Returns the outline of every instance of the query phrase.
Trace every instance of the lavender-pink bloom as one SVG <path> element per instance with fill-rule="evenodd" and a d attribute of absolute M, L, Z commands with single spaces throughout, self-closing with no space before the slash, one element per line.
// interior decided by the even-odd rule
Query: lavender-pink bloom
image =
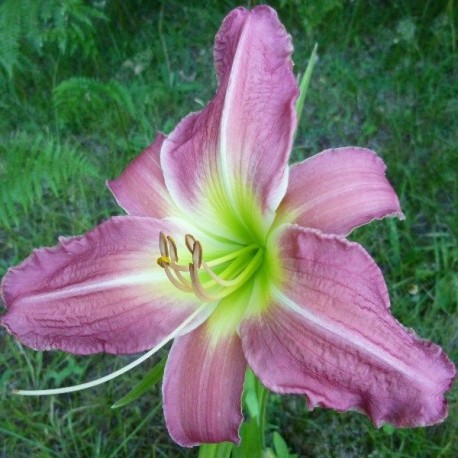
<path fill-rule="evenodd" d="M 218 92 L 206 108 L 183 119 L 168 137 L 161 134 L 109 187 L 129 216 L 112 218 L 83 236 L 61 240 L 57 247 L 38 249 L 20 265 L 9 270 L 2 281 L 2 295 L 8 310 L 0 322 L 23 343 L 38 350 L 58 349 L 84 355 L 103 351 L 118 354 L 155 349 L 176 336 L 165 370 L 163 389 L 165 418 L 172 438 L 185 447 L 207 442 L 239 441 L 238 431 L 242 418 L 240 397 L 247 364 L 271 391 L 305 395 L 310 408 L 320 405 L 342 411 L 355 409 L 366 413 L 377 426 L 387 421 L 397 426 L 424 426 L 442 421 L 448 413 L 444 393 L 450 388 L 456 368 L 437 345 L 421 339 L 398 323 L 390 313 L 388 293 L 380 270 L 362 246 L 344 239 L 354 228 L 385 216 L 403 217 L 398 198 L 386 178 L 384 162 L 370 150 L 354 147 L 328 150 L 290 168 L 287 164 L 296 127 L 295 103 L 299 91 L 291 67 L 292 42 L 273 9 L 261 5 L 250 11 L 239 7 L 228 15 L 216 37 L 214 54 L 218 81 Z"/>

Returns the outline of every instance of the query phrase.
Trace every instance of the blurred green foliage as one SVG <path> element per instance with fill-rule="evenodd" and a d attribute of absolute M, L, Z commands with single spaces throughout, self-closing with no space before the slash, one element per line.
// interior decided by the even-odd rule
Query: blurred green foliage
<path fill-rule="evenodd" d="M 101 10 L 80 0 L 6 0 L 0 6 L 0 37 L 2 45 L 0 49 L 0 64 L 10 80 L 15 74 L 29 72 L 39 62 L 49 62 L 61 56 L 71 57 L 79 55 L 85 58 L 94 58 L 98 55 L 95 39 L 96 30 L 94 24 L 95 20 L 107 19 Z"/>

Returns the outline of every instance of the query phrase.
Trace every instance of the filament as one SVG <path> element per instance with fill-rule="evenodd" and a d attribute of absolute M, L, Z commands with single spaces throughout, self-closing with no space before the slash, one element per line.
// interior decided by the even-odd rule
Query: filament
<path fill-rule="evenodd" d="M 193 289 L 192 286 L 185 283 L 184 277 L 182 282 L 180 277 L 178 277 L 178 281 L 171 272 L 171 268 L 167 265 L 163 265 L 164 270 L 168 278 L 173 285 L 179 289 L 186 292 L 190 292 L 194 290 Z M 174 274 L 177 274 L 176 270 Z"/>
<path fill-rule="evenodd" d="M 238 250 L 232 252 L 227 255 L 221 257 L 214 260 L 208 261 L 206 264 L 211 267 L 220 265 L 221 264 L 231 260 L 235 258 L 239 257 L 243 254 L 250 252 L 257 248 L 257 245 L 252 244 Z"/>
<path fill-rule="evenodd" d="M 218 300 L 221 298 L 216 295 L 212 295 L 205 291 L 202 286 L 200 282 L 197 270 L 193 264 L 190 264 L 189 268 L 192 281 L 193 289 L 194 292 L 199 299 L 205 302 Z"/>
<path fill-rule="evenodd" d="M 174 240 L 171 236 L 167 236 L 167 240 L 172 252 L 173 256 L 171 256 L 172 261 L 177 262 L 178 262 L 178 252 L 176 244 Z"/>
<path fill-rule="evenodd" d="M 201 301 L 210 302 L 220 300 L 233 292 L 247 281 L 262 264 L 264 256 L 264 250 L 256 245 L 249 245 L 207 262 L 203 258 L 203 249 L 201 243 L 190 234 L 186 234 L 184 238 L 185 244 L 192 257 L 192 262 L 186 266 L 178 264 L 178 251 L 174 238 L 160 233 L 160 246 L 161 256 L 158 260 L 158 264 L 162 267 L 172 284 L 179 289 L 186 292 L 193 292 Z M 215 267 L 222 266 L 228 264 L 218 274 L 212 269 Z M 203 282 L 200 277 L 201 271 L 210 277 Z M 189 274 L 190 281 L 183 275 L 184 271 Z M 248 261 L 248 256 L 254 252 L 254 256 Z"/>

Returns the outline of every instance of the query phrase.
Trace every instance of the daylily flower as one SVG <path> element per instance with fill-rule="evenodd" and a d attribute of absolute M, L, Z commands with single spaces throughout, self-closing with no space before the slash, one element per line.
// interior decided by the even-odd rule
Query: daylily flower
<path fill-rule="evenodd" d="M 386 178 L 384 162 L 369 149 L 351 147 L 327 150 L 289 168 L 287 163 L 296 127 L 295 103 L 299 91 L 291 68 L 292 41 L 272 9 L 263 5 L 249 11 L 239 7 L 228 15 L 216 37 L 214 52 L 218 84 L 216 95 L 206 108 L 183 119 L 169 136 L 161 135 L 108 186 L 129 216 L 111 218 L 83 236 L 61 239 L 58 247 L 38 249 L 20 265 L 9 270 L 2 281 L 3 296 L 7 309 L 0 322 L 23 343 L 37 350 L 57 349 L 78 354 L 102 352 L 125 354 L 150 350 L 146 357 L 175 337 L 165 369 L 163 391 L 165 420 L 173 440 L 184 446 L 223 441 L 239 442 L 238 430 L 242 420 L 241 397 L 245 371 L 249 365 L 265 386 L 275 392 L 305 395 L 310 409 L 318 405 L 342 411 L 358 410 L 367 414 L 376 426 L 389 422 L 397 426 L 429 425 L 443 420 L 447 412 L 444 392 L 450 387 L 456 369 L 441 349 L 400 325 L 390 313 L 388 293 L 381 271 L 362 246 L 344 239 L 354 228 L 388 215 L 403 218 L 398 198 Z"/>

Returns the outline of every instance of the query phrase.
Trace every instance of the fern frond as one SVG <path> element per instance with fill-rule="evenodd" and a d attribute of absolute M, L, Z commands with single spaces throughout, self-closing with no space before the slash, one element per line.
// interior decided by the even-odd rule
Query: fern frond
<path fill-rule="evenodd" d="M 13 137 L 0 145 L 0 225 L 9 228 L 14 224 L 18 224 L 20 218 L 25 217 L 32 207 L 38 203 L 47 195 L 59 196 L 69 183 L 87 177 L 95 177 L 99 175 L 94 164 L 81 152 L 76 148 L 68 144 L 60 144 L 55 140 L 42 136 L 36 137 L 32 140 L 29 136 L 22 134 Z"/>
<path fill-rule="evenodd" d="M 117 117 L 122 124 L 128 117 L 135 117 L 135 107 L 129 90 L 119 82 L 112 80 L 106 83 L 94 79 L 82 77 L 73 77 L 62 82 L 54 89 L 53 100 L 60 123 L 73 123 L 77 125 L 88 125 L 100 122 L 101 113 L 104 113 L 104 118 L 109 118 L 108 113 L 112 112 L 113 117 Z"/>
<path fill-rule="evenodd" d="M 14 0 L 7 0 L 2 4 L 0 6 L 0 65 L 11 79 L 13 72 L 13 68 L 17 65 L 19 57 L 19 47 L 22 27 L 21 24 L 21 20 L 23 9 L 23 4 Z"/>
<path fill-rule="evenodd" d="M 78 52 L 84 56 L 95 55 L 96 51 L 95 37 L 96 33 L 95 21 L 107 20 L 106 16 L 94 6 L 85 4 L 84 0 L 4 0 L 0 5 L 0 69 L 3 69 L 9 79 L 12 78 L 14 70 L 19 67 L 22 61 L 27 62 L 27 55 L 34 55 L 43 56 L 51 44 L 51 50 L 57 48 L 60 54 L 73 56 Z"/>

